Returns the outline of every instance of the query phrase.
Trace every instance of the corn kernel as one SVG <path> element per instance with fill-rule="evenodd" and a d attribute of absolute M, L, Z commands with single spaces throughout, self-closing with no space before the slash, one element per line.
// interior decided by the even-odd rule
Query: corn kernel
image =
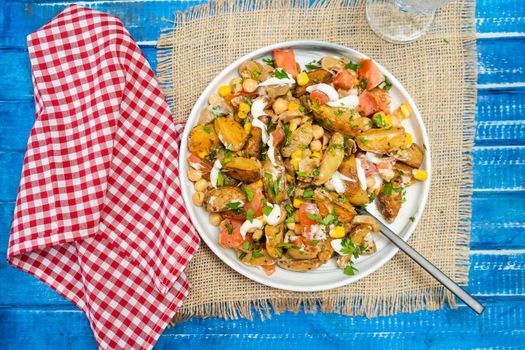
<path fill-rule="evenodd" d="M 244 102 L 240 102 L 238 108 L 239 112 L 242 112 L 246 113 L 250 112 L 250 106 L 248 104 Z"/>
<path fill-rule="evenodd" d="M 310 155 L 313 157 L 320 158 L 322 157 L 322 154 L 319 152 L 314 152 Z"/>
<path fill-rule="evenodd" d="M 412 135 L 410 133 L 406 132 L 405 139 L 405 147 L 409 147 L 411 146 L 413 142 Z"/>
<path fill-rule="evenodd" d="M 300 159 L 294 158 L 293 157 L 290 161 L 290 162 L 293 166 L 295 170 L 297 170 L 299 166 Z"/>
<path fill-rule="evenodd" d="M 392 125 L 392 118 L 390 114 L 388 114 L 383 117 L 383 122 L 384 120 L 385 125 L 389 126 Z"/>
<path fill-rule="evenodd" d="M 237 114 L 237 116 L 241 119 L 246 119 L 247 117 L 247 113 L 245 112 L 239 111 Z"/>
<path fill-rule="evenodd" d="M 250 122 L 246 122 L 244 125 L 244 130 L 246 134 L 249 134 L 251 131 L 252 127 L 252 123 Z"/>
<path fill-rule="evenodd" d="M 301 159 L 302 157 L 302 149 L 301 151 L 300 149 L 295 151 L 291 154 L 291 158 L 296 158 Z"/>
<path fill-rule="evenodd" d="M 199 150 L 198 155 L 201 159 L 205 158 L 208 154 L 208 152 L 206 151 L 200 151 Z"/>
<path fill-rule="evenodd" d="M 218 93 L 222 96 L 224 97 L 230 94 L 232 91 L 231 87 L 226 85 L 222 85 L 218 90 Z"/>
<path fill-rule="evenodd" d="M 293 182 L 294 179 L 293 176 L 289 175 L 291 174 L 286 174 L 286 180 L 289 182 Z"/>
<path fill-rule="evenodd" d="M 343 227 L 341 226 L 335 226 L 329 233 L 332 238 L 343 238 L 345 235 L 345 231 Z"/>
<path fill-rule="evenodd" d="M 404 119 L 408 118 L 411 114 L 411 110 L 408 104 L 403 102 L 399 108 L 402 115 Z"/>
<path fill-rule="evenodd" d="M 290 111 L 294 110 L 298 110 L 300 107 L 300 105 L 299 104 L 294 102 L 290 102 L 288 105 L 287 109 Z"/>
<path fill-rule="evenodd" d="M 412 172 L 414 178 L 420 181 L 424 181 L 428 178 L 428 174 L 426 170 L 414 169 Z"/>
<path fill-rule="evenodd" d="M 303 201 L 297 198 L 294 198 L 293 202 L 293 206 L 296 208 L 299 208 L 301 206 L 302 202 Z"/>
<path fill-rule="evenodd" d="M 293 123 L 290 123 L 289 126 L 289 131 L 292 132 L 297 129 L 297 124 Z"/>
<path fill-rule="evenodd" d="M 263 187 L 263 183 L 262 180 L 258 180 L 256 183 L 256 185 L 258 188 L 262 188 Z"/>
<path fill-rule="evenodd" d="M 303 86 L 307 84 L 309 82 L 309 78 L 306 72 L 303 72 L 297 75 L 297 83 L 299 86 Z"/>
<path fill-rule="evenodd" d="M 360 80 L 359 79 L 355 79 L 354 82 L 354 86 L 359 86 L 360 84 Z"/>

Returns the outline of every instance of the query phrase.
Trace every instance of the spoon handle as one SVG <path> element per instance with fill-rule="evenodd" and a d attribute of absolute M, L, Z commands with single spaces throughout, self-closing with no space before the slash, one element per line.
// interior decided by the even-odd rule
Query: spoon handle
<path fill-rule="evenodd" d="M 380 221 L 376 219 L 379 223 L 381 229 L 381 233 L 391 241 L 395 245 L 412 259 L 443 285 L 460 299 L 476 313 L 481 314 L 484 310 L 484 306 L 441 271 L 420 254 L 396 234 Z M 371 213 L 366 213 L 371 216 L 374 217 Z"/>

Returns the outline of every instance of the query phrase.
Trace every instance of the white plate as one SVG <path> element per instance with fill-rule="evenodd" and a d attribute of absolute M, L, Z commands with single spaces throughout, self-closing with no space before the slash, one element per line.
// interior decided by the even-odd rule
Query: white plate
<path fill-rule="evenodd" d="M 181 142 L 179 165 L 183 197 L 190 216 L 202 239 L 220 259 L 236 271 L 253 280 L 272 287 L 294 291 L 314 291 L 327 290 L 352 283 L 374 272 L 394 256 L 398 249 L 379 234 L 375 235 L 378 250 L 375 254 L 358 258 L 355 265 L 358 270 L 354 276 L 347 276 L 336 266 L 335 259 L 331 259 L 328 263 L 315 270 L 303 273 L 284 270 L 278 267 L 272 276 L 267 276 L 260 268 L 243 265 L 236 256 L 234 250 L 222 248 L 218 243 L 218 228 L 210 224 L 208 220 L 209 213 L 192 203 L 193 185 L 187 178 L 188 165 L 186 160 L 188 156 L 187 143 L 190 130 L 197 123 L 200 110 L 207 105 L 208 97 L 222 85 L 227 84 L 231 78 L 238 76 L 237 67 L 246 60 L 260 60 L 264 57 L 272 57 L 272 50 L 276 48 L 294 48 L 296 59 L 303 69 L 306 63 L 327 55 L 350 57 L 355 63 L 366 56 L 356 51 L 337 44 L 315 41 L 292 41 L 275 44 L 255 51 L 244 56 L 228 66 L 211 82 L 198 99 L 187 122 Z M 424 209 L 429 192 L 430 176 L 427 181 L 417 183 L 407 189 L 406 199 L 395 222 L 388 227 L 399 234 L 406 241 L 414 231 Z M 405 129 L 413 135 L 413 140 L 420 145 L 426 145 L 425 157 L 421 168 L 427 170 L 429 174 L 431 169 L 428 137 L 419 111 L 411 98 L 403 87 L 386 69 L 376 62 L 379 69 L 393 84 L 390 94 L 392 99 L 391 108 L 395 109 L 403 102 L 408 102 L 414 114 L 402 123 Z M 367 205 L 370 212 L 381 217 L 374 205 Z M 409 219 L 415 217 L 414 223 Z"/>

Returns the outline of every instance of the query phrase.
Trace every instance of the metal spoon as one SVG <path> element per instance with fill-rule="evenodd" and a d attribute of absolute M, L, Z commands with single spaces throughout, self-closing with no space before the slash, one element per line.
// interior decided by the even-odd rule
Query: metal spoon
<path fill-rule="evenodd" d="M 364 209 L 364 213 L 373 217 L 374 217 L 379 224 L 381 229 L 381 233 L 391 241 L 395 245 L 406 254 L 455 295 L 474 311 L 480 315 L 484 310 L 484 306 L 441 271 L 420 254 L 408 244 L 373 215 Z"/>

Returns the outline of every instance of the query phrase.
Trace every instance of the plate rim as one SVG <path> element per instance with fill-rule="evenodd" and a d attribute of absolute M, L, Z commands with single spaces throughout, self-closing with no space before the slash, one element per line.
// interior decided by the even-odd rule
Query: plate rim
<path fill-rule="evenodd" d="M 277 48 L 292 48 L 310 46 L 316 46 L 319 50 L 328 49 L 347 53 L 354 58 L 370 58 L 370 57 L 358 51 L 340 44 L 315 40 L 295 40 L 275 43 L 252 51 L 244 55 L 225 67 L 211 80 L 195 102 L 184 127 L 179 146 L 179 178 L 184 204 L 192 222 L 200 237 L 210 249 L 220 260 L 238 273 L 254 281 L 270 287 L 283 290 L 303 292 L 315 292 L 328 290 L 348 285 L 368 276 L 376 271 L 392 259 L 394 255 L 400 250 L 390 242 L 383 250 L 387 250 L 379 257 L 377 262 L 364 271 L 356 274 L 345 279 L 320 285 L 302 286 L 296 286 L 272 281 L 271 276 L 259 276 L 245 269 L 241 269 L 239 264 L 234 264 L 225 253 L 226 248 L 218 247 L 210 234 L 206 234 L 207 230 L 201 226 L 199 218 L 195 215 L 191 196 L 185 184 L 189 182 L 186 176 L 186 172 L 180 170 L 186 168 L 186 159 L 189 153 L 187 149 L 187 142 L 190 131 L 198 117 L 199 107 L 203 99 L 207 99 L 214 87 L 224 80 L 229 71 L 236 68 L 244 61 L 268 53 Z M 402 232 L 398 234 L 404 241 L 408 241 L 416 229 L 421 218 L 428 201 L 432 177 L 430 144 L 426 127 L 418 108 L 411 96 L 402 84 L 385 68 L 373 58 L 371 58 L 381 71 L 399 91 L 405 100 L 411 107 L 425 146 L 426 144 L 424 164 L 428 174 L 428 178 L 423 184 L 423 195 L 415 216 L 415 220 L 405 226 Z M 296 272 L 307 276 L 307 272 Z"/>

